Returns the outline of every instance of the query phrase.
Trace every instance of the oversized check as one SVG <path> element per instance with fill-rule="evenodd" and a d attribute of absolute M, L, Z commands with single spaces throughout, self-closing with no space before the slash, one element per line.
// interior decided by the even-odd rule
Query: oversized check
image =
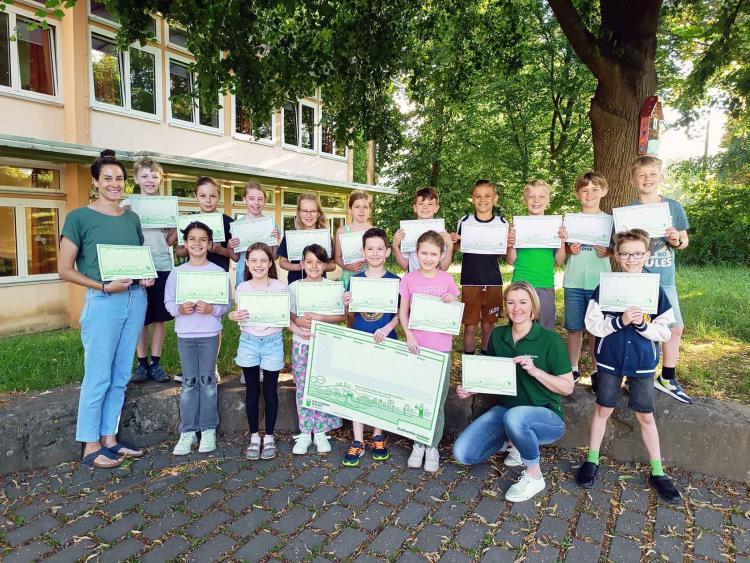
<path fill-rule="evenodd" d="M 568 233 L 568 237 L 566 242 L 609 247 L 613 228 L 613 220 L 612 216 L 604 213 L 571 213 L 564 216 L 564 225 Z"/>
<path fill-rule="evenodd" d="M 248 247 L 257 242 L 261 242 L 273 247 L 279 243 L 273 233 L 275 226 L 273 220 L 269 217 L 260 217 L 258 218 L 246 218 L 241 220 L 237 220 L 231 223 L 230 230 L 232 238 L 240 238 L 240 245 L 234 250 L 237 252 L 242 252 L 246 251 Z"/>
<path fill-rule="evenodd" d="M 188 302 L 193 302 L 202 301 L 206 303 L 217 304 L 229 304 L 229 280 L 227 272 L 215 272 L 189 271 L 177 270 L 176 275 L 176 302 L 178 305 Z"/>
<path fill-rule="evenodd" d="M 400 279 L 393 278 L 374 278 L 354 276 L 350 280 L 350 288 L 351 296 L 349 306 L 349 312 L 356 313 L 398 313 Z"/>
<path fill-rule="evenodd" d="M 516 366 L 512 358 L 501 357 L 468 355 L 464 354 L 462 358 L 462 387 L 470 392 L 516 396 Z"/>
<path fill-rule="evenodd" d="M 276 327 L 287 328 L 290 323 L 290 293 L 285 292 L 240 292 L 236 293 L 237 303 L 237 310 L 247 310 L 250 317 L 239 322 L 240 326 L 262 327 Z"/>
<path fill-rule="evenodd" d="M 667 229 L 673 226 L 668 203 L 662 201 L 661 203 L 645 204 L 614 208 L 612 210 L 616 232 L 621 232 L 636 228 L 642 229 L 649 233 L 649 237 L 665 237 L 665 233 Z"/>
<path fill-rule="evenodd" d="M 400 220 L 400 229 L 405 230 L 405 236 L 401 243 L 400 250 L 403 252 L 410 252 L 415 251 L 418 238 L 424 233 L 431 230 L 441 233 L 446 232 L 444 219 L 430 219 L 426 220 Z"/>
<path fill-rule="evenodd" d="M 139 216 L 142 228 L 176 228 L 178 223 L 178 198 L 171 196 L 150 196 L 134 195 L 129 198 L 130 209 Z"/>
<path fill-rule="evenodd" d="M 461 227 L 461 252 L 466 253 L 490 255 L 505 254 L 507 250 L 508 224 L 504 222 L 494 221 L 490 223 L 464 223 Z"/>
<path fill-rule="evenodd" d="M 149 246 L 117 245 L 97 244 L 97 255 L 101 280 L 108 281 L 123 279 L 147 279 L 156 278 L 157 275 Z"/>
<path fill-rule="evenodd" d="M 515 230 L 515 248 L 561 248 L 561 240 L 559 237 L 559 230 L 562 225 L 562 216 L 558 215 L 528 215 L 526 216 L 514 216 L 513 223 Z"/>
<path fill-rule="evenodd" d="M 365 231 L 357 231 L 355 232 L 340 233 L 339 238 L 341 246 L 342 259 L 345 264 L 351 264 L 356 262 L 360 262 L 364 260 L 363 243 L 362 237 Z"/>
<path fill-rule="evenodd" d="M 464 302 L 457 301 L 446 303 L 439 297 L 415 293 L 412 297 L 410 308 L 408 328 L 413 329 L 459 335 L 464 307 Z"/>
<path fill-rule="evenodd" d="M 613 272 L 600 274 L 599 299 L 599 306 L 602 311 L 622 312 L 631 307 L 638 307 L 643 313 L 656 314 L 658 309 L 658 303 L 660 275 L 656 273 L 638 273 Z"/>
<path fill-rule="evenodd" d="M 287 248 L 288 260 L 293 261 L 298 261 L 302 260 L 302 254 L 305 247 L 314 244 L 318 244 L 324 248 L 328 254 L 329 258 L 332 257 L 330 232 L 326 229 L 320 229 L 302 230 L 299 229 L 295 230 L 286 230 L 285 235 Z"/>
<path fill-rule="evenodd" d="M 379 344 L 375 343 L 372 334 L 335 325 L 313 321 L 311 329 L 314 336 L 310 343 L 303 400 L 303 406 L 383 429 L 423 443 L 430 443 L 434 437 L 437 415 L 440 407 L 441 391 L 449 367 L 450 355 L 421 347 L 419 354 L 410 353 L 405 342 L 386 338 Z"/>
<path fill-rule="evenodd" d="M 339 315 L 344 314 L 343 293 L 343 287 L 341 283 L 332 281 L 313 282 L 301 281 L 296 284 L 296 315 L 302 315 L 309 312 L 324 315 Z"/>
<path fill-rule="evenodd" d="M 212 237 L 214 244 L 226 241 L 226 234 L 224 230 L 223 213 L 195 213 L 197 214 L 180 215 L 178 218 L 178 245 L 184 245 L 184 238 L 182 232 L 186 226 L 193 222 L 202 222 L 212 230 Z"/>

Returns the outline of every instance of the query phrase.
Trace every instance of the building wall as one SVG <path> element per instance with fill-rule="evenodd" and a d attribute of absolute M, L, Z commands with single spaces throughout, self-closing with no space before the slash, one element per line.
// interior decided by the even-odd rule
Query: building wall
<path fill-rule="evenodd" d="M 0 323 L 0 336 L 61 328 L 69 324 L 70 313 L 69 304 L 69 289 L 66 282 L 57 281 L 35 283 L 4 286 L 0 286 L 0 300 L 3 304 L 3 314 Z"/>

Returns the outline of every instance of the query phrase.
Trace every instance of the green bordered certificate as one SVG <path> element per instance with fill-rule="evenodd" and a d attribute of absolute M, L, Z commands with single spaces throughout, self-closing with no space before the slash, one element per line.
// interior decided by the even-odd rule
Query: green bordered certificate
<path fill-rule="evenodd" d="M 326 229 L 314 229 L 310 230 L 287 230 L 284 235 L 286 240 L 288 260 L 293 261 L 298 261 L 302 260 L 302 253 L 305 247 L 314 244 L 318 244 L 324 248 L 327 252 L 329 257 L 332 258 L 330 232 Z"/>
<path fill-rule="evenodd" d="M 290 323 L 290 294 L 286 292 L 237 292 L 237 310 L 245 310 L 249 312 L 250 318 L 239 322 L 240 326 L 261 327 L 274 327 L 287 328 Z"/>
<path fill-rule="evenodd" d="M 296 306 L 298 315 L 302 315 L 305 313 L 314 313 L 324 315 L 339 315 L 344 314 L 343 293 L 343 287 L 341 283 L 332 281 L 316 282 L 307 282 L 303 280 L 296 284 Z"/>
<path fill-rule="evenodd" d="M 416 244 L 419 237 L 424 233 L 431 230 L 441 233 L 446 232 L 444 219 L 430 219 L 428 220 L 404 220 L 400 221 L 400 229 L 405 230 L 405 235 L 400 247 L 401 252 L 411 252 L 416 250 Z"/>
<path fill-rule="evenodd" d="M 460 331 L 461 323 L 464 307 L 464 303 L 457 301 L 449 303 L 445 303 L 438 297 L 415 293 L 412 297 L 408 328 L 413 329 L 458 335 Z"/>
<path fill-rule="evenodd" d="M 508 224 L 504 222 L 494 221 L 490 223 L 470 223 L 464 222 L 461 227 L 461 252 L 465 253 L 489 255 L 500 255 L 505 254 L 507 250 Z"/>
<path fill-rule="evenodd" d="M 662 201 L 661 203 L 645 204 L 614 208 L 612 210 L 616 232 L 621 232 L 636 228 L 642 229 L 649 233 L 650 237 L 665 237 L 665 233 L 667 229 L 673 226 L 668 203 Z"/>
<path fill-rule="evenodd" d="M 571 213 L 564 216 L 564 225 L 568 233 L 568 237 L 566 242 L 609 247 L 613 228 L 613 220 L 612 216 L 604 213 L 588 214 L 590 213 Z"/>
<path fill-rule="evenodd" d="M 227 272 L 214 272 L 186 271 L 178 270 L 176 273 L 176 302 L 178 305 L 188 302 L 194 302 L 201 301 L 213 304 L 229 304 L 229 280 Z"/>
<path fill-rule="evenodd" d="M 463 354 L 462 359 L 462 386 L 469 392 L 516 396 L 516 386 L 516 367 L 512 358 L 469 355 Z"/>
<path fill-rule="evenodd" d="M 278 244 L 277 238 L 272 235 L 275 228 L 273 220 L 269 217 L 258 217 L 260 218 L 244 219 L 235 221 L 231 224 L 230 229 L 232 238 L 240 238 L 240 245 L 234 250 L 237 252 L 242 252 L 246 251 L 248 247 L 257 242 L 261 242 L 273 247 Z"/>
<path fill-rule="evenodd" d="M 362 237 L 365 231 L 358 231 L 356 232 L 341 233 L 339 236 L 341 246 L 342 258 L 344 264 L 350 264 L 364 260 L 363 245 Z"/>
<path fill-rule="evenodd" d="M 150 248 L 145 246 L 97 244 L 97 252 L 100 275 L 102 281 L 111 281 L 123 279 L 147 279 L 156 278 L 157 275 Z"/>
<path fill-rule="evenodd" d="M 655 273 L 638 273 L 613 272 L 600 274 L 599 299 L 599 306 L 602 311 L 622 312 L 631 307 L 638 307 L 642 312 L 654 315 L 658 310 L 658 303 L 660 275 Z"/>
<path fill-rule="evenodd" d="M 351 300 L 349 304 L 349 312 L 356 313 L 397 313 L 398 309 L 400 280 L 393 278 L 373 278 L 355 276 L 350 279 Z"/>
<path fill-rule="evenodd" d="M 129 197 L 130 209 L 139 216 L 142 228 L 173 228 L 177 227 L 178 221 L 178 198 L 170 196 L 143 196 L 135 195 Z"/>
<path fill-rule="evenodd" d="M 304 392 L 302 400 L 303 406 L 380 428 L 423 443 L 430 443 L 435 435 L 437 415 L 440 405 L 440 392 L 449 367 L 449 355 L 424 348 L 417 354 L 409 353 L 406 343 L 387 338 L 377 345 L 371 334 L 335 325 L 313 321 L 311 329 L 314 336 L 310 343 Z"/>
<path fill-rule="evenodd" d="M 214 244 L 226 241 L 226 234 L 224 231 L 223 213 L 198 213 L 196 214 L 180 215 L 178 218 L 178 245 L 184 245 L 184 240 L 182 232 L 187 225 L 193 222 L 201 222 L 212 229 L 212 236 Z"/>
<path fill-rule="evenodd" d="M 556 249 L 561 247 L 561 240 L 559 237 L 559 230 L 562 225 L 562 215 L 532 215 L 530 216 L 514 216 L 513 223 L 516 233 L 515 248 L 552 248 Z"/>

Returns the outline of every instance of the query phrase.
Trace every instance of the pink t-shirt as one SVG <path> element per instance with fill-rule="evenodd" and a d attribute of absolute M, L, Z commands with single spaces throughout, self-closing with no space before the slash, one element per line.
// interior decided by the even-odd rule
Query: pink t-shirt
<path fill-rule="evenodd" d="M 423 275 L 418 269 L 403 276 L 400 285 L 400 294 L 402 299 L 409 303 L 413 294 L 418 293 L 440 297 L 447 293 L 458 296 L 459 290 L 452 276 L 439 269 L 437 276 L 430 278 Z M 418 330 L 412 330 L 419 345 L 428 348 L 443 352 L 450 352 L 452 348 L 452 335 L 445 333 L 440 333 Z"/>
<path fill-rule="evenodd" d="M 268 278 L 269 286 L 259 289 L 254 288 L 251 281 L 243 281 L 236 289 L 237 292 L 254 293 L 280 293 L 289 291 L 287 285 L 284 281 Z M 279 327 L 262 327 L 240 326 L 242 331 L 258 337 L 269 336 L 281 332 L 283 329 Z"/>

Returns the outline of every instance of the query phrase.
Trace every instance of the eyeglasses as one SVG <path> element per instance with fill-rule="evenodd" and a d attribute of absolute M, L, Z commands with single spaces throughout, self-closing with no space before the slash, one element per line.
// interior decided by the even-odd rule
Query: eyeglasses
<path fill-rule="evenodd" d="M 314 215 L 319 213 L 319 211 L 317 210 L 300 210 L 299 213 L 305 215 Z"/>
<path fill-rule="evenodd" d="M 645 256 L 646 252 L 642 252 L 626 253 L 621 252 L 617 254 L 621 260 L 627 260 L 631 258 L 638 260 L 642 259 Z"/>

